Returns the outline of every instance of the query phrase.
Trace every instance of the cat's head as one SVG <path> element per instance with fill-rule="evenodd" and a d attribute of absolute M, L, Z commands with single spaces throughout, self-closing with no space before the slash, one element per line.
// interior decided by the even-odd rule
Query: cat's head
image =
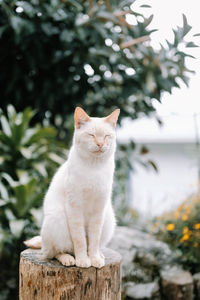
<path fill-rule="evenodd" d="M 75 129 L 74 138 L 74 143 L 76 148 L 78 152 L 82 157 L 104 158 L 111 156 L 115 152 L 116 144 L 116 136 L 115 129 L 117 121 L 120 111 L 121 110 L 117 109 L 108 116 L 103 118 L 97 118 L 88 116 L 86 112 L 81 108 L 77 107 L 74 114 Z"/>

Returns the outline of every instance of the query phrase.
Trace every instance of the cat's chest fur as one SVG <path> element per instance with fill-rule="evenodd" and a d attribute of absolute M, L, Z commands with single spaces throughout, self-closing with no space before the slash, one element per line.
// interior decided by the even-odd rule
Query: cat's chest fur
<path fill-rule="evenodd" d="M 107 165 L 106 164 L 100 167 L 89 166 L 85 165 L 79 166 L 75 165 L 73 169 L 69 166 L 68 169 L 68 180 L 66 181 L 66 185 L 68 185 L 72 186 L 76 185 L 75 187 L 79 194 L 82 198 L 82 201 L 88 201 L 93 199 L 97 199 L 102 197 L 106 197 L 106 194 L 110 192 L 112 184 L 113 173 L 114 169 L 114 165 L 111 163 Z"/>
<path fill-rule="evenodd" d="M 81 165 L 73 161 L 69 161 L 66 165 L 64 169 L 64 174 L 66 175 L 63 187 L 65 191 L 65 196 L 63 199 L 64 203 L 63 204 L 68 206 L 68 205 L 75 208 L 76 206 L 77 211 L 82 211 L 86 224 L 86 225 L 91 216 L 95 213 L 101 212 L 110 198 L 111 198 L 112 184 L 114 168 L 114 162 L 110 162 L 97 167 L 92 166 L 85 164 Z"/>

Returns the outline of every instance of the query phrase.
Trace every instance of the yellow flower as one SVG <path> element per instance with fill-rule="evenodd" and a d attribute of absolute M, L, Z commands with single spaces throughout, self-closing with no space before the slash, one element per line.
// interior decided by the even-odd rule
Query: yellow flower
<path fill-rule="evenodd" d="M 188 220 L 188 216 L 185 214 L 183 214 L 182 219 L 184 221 Z"/>
<path fill-rule="evenodd" d="M 196 223 L 198 224 L 195 224 L 195 227 L 194 225 L 195 229 L 200 229 L 200 223 Z"/>
<path fill-rule="evenodd" d="M 189 238 L 189 234 L 185 233 L 187 234 L 184 234 L 182 238 L 180 240 L 181 243 L 188 240 Z"/>
<path fill-rule="evenodd" d="M 194 244 L 195 249 L 196 248 L 198 247 L 198 243 L 196 241 Z"/>
<path fill-rule="evenodd" d="M 187 232 L 189 231 L 188 227 L 184 227 L 183 232 L 183 234 L 189 233 Z"/>
<path fill-rule="evenodd" d="M 189 238 L 189 234 L 184 234 L 183 238 L 185 239 L 183 240 L 188 240 Z"/>
<path fill-rule="evenodd" d="M 166 228 L 168 231 L 172 231 L 175 227 L 175 225 L 171 223 L 167 224 Z"/>

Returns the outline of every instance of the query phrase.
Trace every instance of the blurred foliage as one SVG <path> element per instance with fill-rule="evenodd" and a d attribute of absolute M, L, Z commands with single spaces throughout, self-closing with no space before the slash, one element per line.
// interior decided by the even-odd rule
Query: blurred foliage
<path fill-rule="evenodd" d="M 29 124 L 35 113 L 30 108 L 26 108 L 23 112 L 17 114 L 13 106 L 8 105 L 7 116 L 0 111 L 0 266 L 1 270 L 0 277 L 0 288 L 1 292 L 0 299 L 7 299 L 8 296 L 11 299 L 16 299 L 16 289 L 18 278 L 18 256 L 23 247 L 23 240 L 36 234 L 39 228 L 39 220 L 41 216 L 41 206 L 45 192 L 52 176 L 59 164 L 64 161 L 65 154 L 62 144 L 55 139 L 57 132 L 52 126 L 44 127 L 37 125 L 31 128 Z"/>
<path fill-rule="evenodd" d="M 155 219 L 154 224 L 152 228 L 152 232 L 160 239 L 166 242 L 173 248 L 175 253 L 177 257 L 177 261 L 182 264 L 185 268 L 189 269 L 193 273 L 200 272 L 200 254 L 199 250 L 200 242 L 200 192 L 196 195 L 192 195 L 185 200 L 176 210 L 169 213 L 166 213 L 159 217 Z"/>
<path fill-rule="evenodd" d="M 7 116 L 0 111 L 0 123 L 1 127 L 0 136 L 0 172 L 6 172 L 14 179 L 20 180 L 19 179 L 31 172 L 34 177 L 37 178 L 43 177 L 43 179 L 48 181 L 49 172 L 53 170 L 55 165 L 59 164 L 63 161 L 54 151 L 55 145 L 59 146 L 63 145 L 56 140 L 57 131 L 53 126 L 41 127 L 41 125 L 37 125 L 34 127 L 29 127 L 29 123 L 36 113 L 27 107 L 22 113 L 16 113 L 15 109 L 12 105 L 8 105 L 7 110 Z"/>
<path fill-rule="evenodd" d="M 137 164 L 141 165 L 147 169 L 153 169 L 157 172 L 158 171 L 157 167 L 154 162 L 149 159 L 146 155 L 150 152 L 145 145 L 139 146 L 134 143 L 134 141 L 130 141 L 130 142 L 126 144 L 122 144 L 118 143 L 116 154 L 116 163 L 115 178 L 113 186 L 113 200 L 114 208 L 117 220 L 117 224 L 121 226 L 131 226 L 135 225 L 136 221 L 138 218 L 138 214 L 131 206 L 132 197 L 131 184 L 131 178 L 132 172 L 134 172 L 136 168 Z"/>
<path fill-rule="evenodd" d="M 172 42 L 167 41 L 167 46 L 161 46 L 161 50 L 156 50 L 151 46 L 150 35 L 154 30 L 148 29 L 153 17 L 146 18 L 134 9 L 134 0 L 114 1 L 102 1 L 52 0 L 48 1 L 32 0 L 26 1 L 6 0 L 0 2 L 0 62 L 1 74 L 0 78 L 1 98 L 1 107 L 5 110 L 8 103 L 12 103 L 19 112 L 28 106 L 39 109 L 34 121 L 42 121 L 45 116 L 49 118 L 51 123 L 60 128 L 59 134 L 63 137 L 68 133 L 61 128 L 72 128 L 72 113 L 76 105 L 81 105 L 92 115 L 104 116 L 117 106 L 121 109 L 120 119 L 128 116 L 133 119 L 143 114 L 148 114 L 154 111 L 152 99 L 160 100 L 163 91 L 171 92 L 173 87 L 179 87 L 179 78 L 187 84 L 189 71 L 185 65 L 185 58 L 191 56 L 185 52 L 186 47 L 196 47 L 193 41 L 187 42 L 184 38 L 191 29 L 187 22 L 186 17 L 183 15 L 183 26 L 174 30 L 174 38 Z M 135 20 L 135 25 L 128 24 L 128 18 Z M 144 9 L 149 9 L 148 6 L 143 5 Z"/>

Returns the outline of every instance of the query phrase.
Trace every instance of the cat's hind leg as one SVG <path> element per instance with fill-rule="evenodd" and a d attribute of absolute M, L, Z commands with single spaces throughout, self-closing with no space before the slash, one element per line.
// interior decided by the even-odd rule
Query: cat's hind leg
<path fill-rule="evenodd" d="M 49 258 L 56 258 L 62 263 L 63 260 L 65 266 L 67 264 L 71 265 L 74 264 L 73 257 L 73 256 L 69 255 L 74 253 L 73 245 L 65 213 L 62 211 L 58 212 L 60 213 L 55 213 L 49 214 L 45 216 L 41 231 L 42 241 L 42 250 L 44 257 Z"/>

